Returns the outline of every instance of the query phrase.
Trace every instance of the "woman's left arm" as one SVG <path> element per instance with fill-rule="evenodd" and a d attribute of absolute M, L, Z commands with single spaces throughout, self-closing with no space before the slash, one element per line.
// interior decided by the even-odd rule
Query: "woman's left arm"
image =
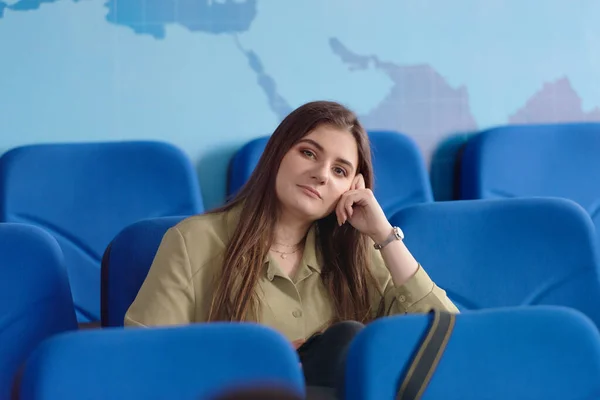
<path fill-rule="evenodd" d="M 373 299 L 373 308 L 378 311 L 378 316 L 411 313 L 426 313 L 434 309 L 456 313 L 460 312 L 447 296 L 445 291 L 434 283 L 420 264 L 415 261 L 414 273 L 399 283 L 397 273 L 395 277 L 392 271 L 400 272 L 404 277 L 406 272 L 402 266 L 392 265 L 390 261 L 386 261 L 383 255 L 386 246 L 381 253 L 373 248 L 372 261 L 372 271 L 378 285 L 377 291 L 380 295 Z M 393 253 L 391 249 L 385 252 Z M 380 303 L 384 304 L 380 308 Z"/>
<path fill-rule="evenodd" d="M 403 241 L 394 239 L 379 250 L 383 259 L 384 263 L 391 275 L 393 282 L 396 286 L 401 286 L 414 277 L 421 267 L 405 245 Z M 393 233 L 393 228 L 386 218 L 386 223 L 380 231 L 370 236 L 374 243 L 384 243 Z"/>
<path fill-rule="evenodd" d="M 453 312 L 458 312 L 457 308 L 448 298 L 445 292 L 434 283 L 412 255 L 402 240 L 393 240 L 379 250 L 372 250 L 381 254 L 375 254 L 372 261 L 375 277 L 380 283 L 382 278 L 387 281 L 383 287 L 383 299 L 386 305 L 384 315 L 401 313 L 422 312 L 427 312 L 433 308 Z M 336 211 L 339 225 L 349 222 L 354 228 L 367 235 L 376 243 L 383 244 L 393 235 L 393 228 L 389 222 L 371 190 L 365 188 L 364 180 L 361 175 L 357 175 L 351 189 L 342 196 L 337 206 Z"/>

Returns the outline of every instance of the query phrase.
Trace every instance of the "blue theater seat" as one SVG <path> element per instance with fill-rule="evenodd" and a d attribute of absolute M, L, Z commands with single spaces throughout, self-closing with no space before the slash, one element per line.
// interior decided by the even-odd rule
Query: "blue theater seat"
<path fill-rule="evenodd" d="M 144 218 L 200 213 L 203 209 L 198 183 L 193 165 L 181 151 L 172 145 L 160 142 L 103 142 L 105 143 L 49 144 L 25 146 L 13 149 L 0 157 L 0 221 L 27 223 L 43 227 L 56 237 L 64 253 L 79 322 L 99 321 L 100 316 L 100 259 L 110 240 L 124 227 Z"/>
<path fill-rule="evenodd" d="M 102 261 L 101 284 L 102 301 L 101 302 L 102 326 L 118 327 L 123 326 L 125 314 L 135 298 L 146 277 L 162 239 L 167 230 L 186 217 L 166 217 L 142 220 L 131 225 L 122 230 L 113 240 L 107 249 Z"/>
<path fill-rule="evenodd" d="M 0 223 L 0 399 L 9 399 L 15 375 L 30 354 L 41 341 L 55 334 L 78 328 L 62 252 L 58 244 L 51 235 L 36 227 L 17 223 Z"/>
<path fill-rule="evenodd" d="M 461 199 L 529 197 L 561 197 L 570 199 L 580 204 L 590 214 L 598 229 L 600 229 L 600 132 L 600 123 L 579 123 L 571 124 L 508 126 L 491 129 L 474 136 L 467 142 L 461 159 L 460 180 Z"/>
<path fill-rule="evenodd" d="M 463 133 L 448 136 L 441 140 L 432 154 L 429 168 L 430 170 L 430 180 L 435 201 L 443 201 L 458 200 L 460 191 L 459 185 L 460 179 L 458 178 L 460 171 L 460 165 L 464 149 L 466 142 L 474 135 Z"/>
<path fill-rule="evenodd" d="M 406 235 L 405 243 L 415 257 L 419 260 L 435 282 L 444 289 L 461 310 L 510 306 L 545 305 L 567 306 L 580 310 L 600 326 L 600 283 L 598 275 L 598 262 L 594 228 L 588 214 L 577 204 L 569 200 L 552 198 L 527 199 L 501 199 L 441 202 L 413 206 L 400 211 L 390 220 L 393 224 L 401 227 Z"/>
<path fill-rule="evenodd" d="M 369 132 L 369 137 L 371 142 L 373 165 L 375 177 L 375 187 L 374 192 L 388 218 L 404 207 L 415 204 L 433 202 L 433 197 L 426 167 L 421 153 L 415 143 L 410 137 L 396 132 L 382 131 Z"/>
<path fill-rule="evenodd" d="M 261 157 L 269 139 L 269 135 L 265 137 L 260 137 L 250 141 L 236 152 L 230 161 L 228 172 L 227 191 L 227 197 L 233 197 L 249 179 L 253 172 Z"/>
<path fill-rule="evenodd" d="M 569 400 L 598 399 L 600 395 L 600 334 L 592 322 L 576 310 L 558 307 L 526 307 L 517 309 L 502 309 L 468 312 L 456 316 L 456 322 L 446 348 L 420 400 L 507 400 Z M 372 400 L 393 399 L 417 347 L 430 323 L 431 315 L 412 315 L 384 318 L 367 326 L 356 338 L 349 350 L 346 367 L 345 391 L 347 400 Z"/>
<path fill-rule="evenodd" d="M 89 330 L 57 336 L 43 343 L 35 352 L 27 363 L 21 384 L 21 400 L 85 399 L 90 400 L 120 399 L 137 400 L 167 399 L 190 400 L 210 399 L 224 391 L 238 387 L 265 386 L 286 387 L 304 396 L 304 380 L 298 357 L 291 344 L 280 334 L 266 327 L 248 323 L 211 323 L 165 328 L 107 328 L 99 330 Z"/>
<path fill-rule="evenodd" d="M 411 138 L 400 133 L 388 131 L 371 131 L 369 135 L 371 145 L 375 179 L 374 192 L 383 209 L 388 217 L 403 207 L 414 204 L 434 201 L 425 163 L 419 149 Z M 228 196 L 232 196 L 237 193 L 250 177 L 259 160 L 268 141 L 269 137 L 262 137 L 249 142 L 239 150 L 231 160 L 228 176 Z"/>

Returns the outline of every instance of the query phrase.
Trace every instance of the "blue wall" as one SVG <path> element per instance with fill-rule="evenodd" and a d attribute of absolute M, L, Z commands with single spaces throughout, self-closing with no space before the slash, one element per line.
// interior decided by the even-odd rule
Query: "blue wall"
<path fill-rule="evenodd" d="M 401 130 L 414 137 L 428 156 L 444 138 L 497 124 L 594 120 L 600 121 L 600 4 L 597 0 L 528 2 L 520 0 L 463 0 L 459 1 L 355 0 L 0 0 L 0 151 L 22 144 L 39 142 L 141 139 L 166 139 L 183 148 L 197 164 L 207 207 L 223 201 L 227 163 L 232 153 L 248 139 L 270 133 L 289 110 L 309 100 L 322 99 L 340 100 L 359 112 L 368 128 Z"/>

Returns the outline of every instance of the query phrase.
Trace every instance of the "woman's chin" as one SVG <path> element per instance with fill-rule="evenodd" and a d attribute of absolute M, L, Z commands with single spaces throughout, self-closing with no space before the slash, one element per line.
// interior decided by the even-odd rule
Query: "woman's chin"
<path fill-rule="evenodd" d="M 313 222 L 323 218 L 329 214 L 327 209 L 325 210 L 321 207 L 315 207 L 315 205 L 307 204 L 297 204 L 294 208 L 294 213 L 307 221 Z"/>

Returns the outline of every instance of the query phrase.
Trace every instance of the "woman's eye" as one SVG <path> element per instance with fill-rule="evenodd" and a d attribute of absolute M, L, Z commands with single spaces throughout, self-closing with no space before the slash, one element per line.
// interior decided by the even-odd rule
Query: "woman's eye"
<path fill-rule="evenodd" d="M 315 156 L 313 152 L 309 150 L 303 150 L 302 153 L 306 156 L 310 158 L 314 158 Z"/>
<path fill-rule="evenodd" d="M 344 169 L 337 167 L 335 169 L 334 167 L 334 172 L 338 175 L 342 176 L 346 176 L 346 171 Z"/>

